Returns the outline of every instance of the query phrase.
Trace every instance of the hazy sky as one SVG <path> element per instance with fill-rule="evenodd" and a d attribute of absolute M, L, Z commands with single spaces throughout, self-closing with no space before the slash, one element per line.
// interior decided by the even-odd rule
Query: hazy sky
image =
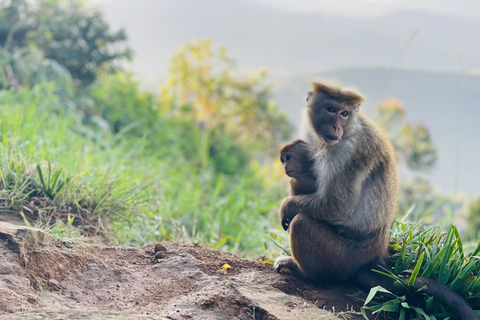
<path fill-rule="evenodd" d="M 394 11 L 407 9 L 418 10 L 422 10 L 439 13 L 446 13 L 460 15 L 480 17 L 480 0 L 337 0 L 333 1 L 321 0 L 299 0 L 295 1 L 287 0 L 247 0 L 251 2 L 261 3 L 267 6 L 278 8 L 293 12 L 310 13 L 321 13 L 335 15 L 360 16 L 370 16 L 386 14 Z"/>
<path fill-rule="evenodd" d="M 479 69 L 477 51 L 480 45 L 480 36 L 474 29 L 480 29 L 480 0 L 338 0 L 332 1 L 316 0 L 161 0 L 91 0 L 94 4 L 103 8 L 107 19 L 113 30 L 124 27 L 129 38 L 129 45 L 134 49 L 135 59 L 130 67 L 143 76 L 145 84 L 156 86 L 164 81 L 171 56 L 182 44 L 199 38 L 212 37 L 216 44 L 226 45 L 233 58 L 239 63 L 240 69 L 266 67 L 271 75 L 286 75 L 302 73 L 312 69 L 318 70 L 350 66 L 367 66 L 374 65 L 443 70 L 459 70 L 472 72 Z M 320 39 L 327 45 L 315 46 L 310 39 Z M 390 17 L 393 12 L 402 11 L 401 16 Z M 296 51 L 310 48 L 300 55 Z M 312 57 L 314 51 L 320 53 Z M 476 25 L 472 21 L 479 20 Z"/>
<path fill-rule="evenodd" d="M 472 16 L 480 18 L 480 0 L 299 0 L 295 1 L 289 0 L 247 0 L 247 1 L 292 12 L 305 13 L 321 13 L 330 15 L 351 16 L 376 16 L 385 14 L 400 10 L 422 10 L 439 13 L 444 13 L 467 16 Z M 116 0 L 91 0 L 95 3 L 109 2 L 113 2 Z"/>

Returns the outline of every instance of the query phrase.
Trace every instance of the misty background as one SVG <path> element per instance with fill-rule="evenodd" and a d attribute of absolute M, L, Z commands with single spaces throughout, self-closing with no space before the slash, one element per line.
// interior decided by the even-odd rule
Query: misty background
<path fill-rule="evenodd" d="M 393 96 L 401 100 L 409 118 L 415 123 L 423 123 L 430 131 L 439 156 L 437 165 L 425 176 L 443 192 L 476 195 L 480 189 L 480 178 L 478 167 L 480 160 L 480 26 L 480 3 L 476 1 L 331 1 L 270 1 L 210 0 L 206 1 L 110 0 L 98 0 L 94 3 L 101 8 L 113 29 L 125 28 L 136 59 L 125 66 L 139 75 L 145 88 L 156 89 L 165 81 L 171 56 L 182 43 L 207 37 L 212 38 L 214 46 L 224 45 L 238 64 L 238 70 L 267 69 L 277 104 L 300 128 L 301 122 L 300 115 L 311 80 L 327 80 L 359 90 L 367 98 L 362 109 L 371 116 L 377 103 Z M 404 171 L 401 178 L 409 175 Z"/>

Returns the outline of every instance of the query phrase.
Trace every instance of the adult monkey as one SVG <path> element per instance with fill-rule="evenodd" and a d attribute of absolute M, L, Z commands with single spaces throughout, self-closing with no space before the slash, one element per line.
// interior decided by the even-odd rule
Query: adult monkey
<path fill-rule="evenodd" d="M 305 112 L 305 137 L 310 156 L 314 161 L 313 171 L 316 178 L 317 191 L 310 194 L 293 195 L 285 199 L 281 205 L 281 221 L 284 229 L 290 228 L 290 240 L 292 257 L 278 257 L 273 266 L 279 271 L 284 267 L 291 269 L 307 280 L 314 282 L 327 282 L 352 280 L 365 289 L 380 285 L 392 292 L 396 291 L 393 280 L 387 277 L 372 271 L 372 269 L 384 264 L 388 255 L 389 229 L 394 219 L 396 209 L 398 189 L 395 157 L 392 146 L 376 126 L 358 110 L 363 99 L 359 94 L 318 83 L 313 83 L 313 92 L 309 92 Z M 419 288 L 426 286 L 425 292 L 436 297 L 453 308 L 463 320 L 480 319 L 462 297 L 434 280 L 417 278 L 414 285 Z"/>

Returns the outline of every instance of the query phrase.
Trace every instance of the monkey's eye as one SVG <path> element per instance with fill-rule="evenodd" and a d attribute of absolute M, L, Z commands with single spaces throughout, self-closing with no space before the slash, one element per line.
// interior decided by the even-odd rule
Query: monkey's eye
<path fill-rule="evenodd" d="M 286 161 L 289 161 L 291 158 L 288 154 L 286 157 Z"/>
<path fill-rule="evenodd" d="M 332 107 L 328 107 L 326 108 L 327 112 L 332 113 L 336 113 L 336 108 Z"/>
<path fill-rule="evenodd" d="M 349 112 L 348 111 L 345 111 L 341 112 L 341 114 L 343 117 L 347 117 L 349 114 Z"/>

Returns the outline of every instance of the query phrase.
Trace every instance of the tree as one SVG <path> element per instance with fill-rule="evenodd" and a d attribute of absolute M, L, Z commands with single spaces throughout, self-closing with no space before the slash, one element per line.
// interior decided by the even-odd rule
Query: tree
<path fill-rule="evenodd" d="M 100 11 L 88 6 L 81 0 L 39 0 L 33 3 L 25 0 L 5 0 L 1 2 L 0 19 L 0 42 L 6 48 L 12 47 L 33 46 L 43 51 L 46 58 L 54 60 L 68 69 L 74 79 L 78 80 L 81 85 L 89 85 L 95 80 L 98 72 L 103 71 L 111 71 L 117 69 L 116 62 L 125 59 L 130 59 L 132 55 L 130 49 L 122 45 L 126 39 L 126 35 L 124 31 L 111 32 Z"/>
<path fill-rule="evenodd" d="M 404 162 L 408 168 L 414 171 L 425 171 L 431 169 L 435 164 L 438 158 L 437 151 L 431 139 L 428 129 L 422 124 L 415 125 L 410 122 L 407 117 L 406 112 L 401 102 L 397 99 L 392 98 L 385 101 L 377 106 L 375 120 L 376 122 L 388 136 L 393 145 L 398 158 Z"/>
<path fill-rule="evenodd" d="M 266 72 L 262 70 L 254 72 L 248 77 L 242 77 L 234 75 L 235 63 L 227 55 L 226 49 L 221 47 L 215 52 L 209 39 L 205 39 L 188 44 L 184 44 L 173 56 L 166 85 L 161 88 L 161 101 L 164 106 L 164 111 L 169 111 L 185 117 L 190 117 L 207 130 L 223 131 L 234 136 L 239 143 L 250 148 L 260 149 L 276 153 L 276 148 L 279 142 L 286 139 L 291 134 L 292 126 L 285 114 L 281 113 L 270 98 L 271 88 L 264 83 Z"/>

